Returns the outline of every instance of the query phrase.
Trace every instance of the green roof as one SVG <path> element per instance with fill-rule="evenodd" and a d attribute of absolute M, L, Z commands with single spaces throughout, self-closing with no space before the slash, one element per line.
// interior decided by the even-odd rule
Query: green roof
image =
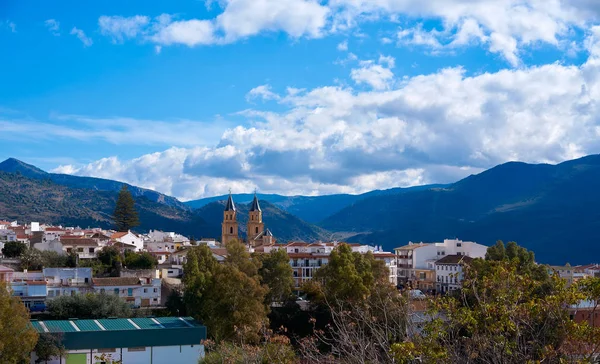
<path fill-rule="evenodd" d="M 159 317 L 154 319 L 148 318 L 139 318 L 125 319 L 121 318 L 96 320 L 103 326 L 99 327 L 94 320 L 79 320 L 75 319 L 65 320 L 31 321 L 32 326 L 40 333 L 45 333 L 44 326 L 51 332 L 63 332 L 63 345 L 70 350 L 99 349 L 140 347 L 190 345 L 200 345 L 202 340 L 206 339 L 206 328 L 190 317 L 181 318 L 177 317 Z M 156 324 L 154 320 L 158 321 L 161 325 Z M 131 322 L 135 323 L 135 327 Z"/>
<path fill-rule="evenodd" d="M 112 319 L 108 318 L 110 319 L 101 319 L 97 320 L 105 329 L 110 331 L 113 330 L 136 330 L 136 327 L 131 324 L 127 319 Z"/>
<path fill-rule="evenodd" d="M 96 331 L 101 330 L 97 323 L 92 320 L 83 319 L 81 320 L 73 320 L 73 321 L 81 331 Z"/>

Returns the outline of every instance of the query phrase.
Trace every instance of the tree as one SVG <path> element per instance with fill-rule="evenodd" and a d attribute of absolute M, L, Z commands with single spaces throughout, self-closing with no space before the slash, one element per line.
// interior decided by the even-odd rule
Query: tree
<path fill-rule="evenodd" d="M 67 351 L 62 343 L 62 338 L 63 338 L 61 333 L 43 333 L 40 334 L 34 350 L 36 354 L 37 358 L 35 362 L 40 363 L 64 356 Z"/>
<path fill-rule="evenodd" d="M 0 363 L 13 363 L 28 362 L 30 353 L 34 348 L 38 338 L 37 331 L 30 325 L 29 318 L 29 313 L 19 298 L 11 296 L 11 293 L 5 282 L 0 280 Z"/>
<path fill-rule="evenodd" d="M 254 278 L 258 276 L 258 271 L 260 264 L 260 260 L 252 258 L 248 252 L 245 245 L 234 239 L 226 244 L 227 255 L 226 259 L 226 263 L 237 268 L 249 277 Z"/>
<path fill-rule="evenodd" d="M 21 242 L 16 241 L 12 241 L 4 244 L 4 246 L 2 249 L 2 255 L 8 258 L 13 258 L 21 256 L 26 249 L 27 249 L 27 245 Z"/>
<path fill-rule="evenodd" d="M 98 294 L 88 294 L 69 296 L 63 296 L 52 299 L 48 303 L 48 311 L 52 319 L 66 319 L 70 318 L 89 319 L 116 317 L 132 317 L 132 311 L 129 305 L 118 296 L 104 293 Z"/>
<path fill-rule="evenodd" d="M 123 185 L 119 193 L 116 203 L 113 215 L 116 230 L 122 232 L 126 232 L 139 225 L 138 213 L 135 207 L 135 202 L 131 194 L 128 190 L 126 185 Z"/>
<path fill-rule="evenodd" d="M 42 255 L 42 252 L 34 248 L 27 248 L 22 254 L 20 258 L 20 265 L 22 269 L 35 270 L 41 270 L 44 266 L 45 261 Z"/>
<path fill-rule="evenodd" d="M 260 332 L 267 324 L 267 309 L 264 304 L 267 289 L 260 284 L 256 266 L 247 253 L 241 251 L 236 243 L 229 243 L 228 249 L 233 255 L 223 264 L 219 264 L 213 256 L 210 248 L 204 245 L 192 248 L 188 252 L 184 270 L 183 282 L 184 286 L 184 300 L 188 313 L 206 324 L 208 331 L 217 341 L 226 340 L 233 340 L 249 342 L 258 342 L 260 338 Z"/>
<path fill-rule="evenodd" d="M 157 259 L 153 255 L 148 252 L 141 252 L 137 253 L 126 251 L 125 256 L 124 263 L 126 268 L 131 269 L 151 269 L 155 268 L 158 263 Z"/>
<path fill-rule="evenodd" d="M 104 265 L 109 266 L 114 266 L 116 262 L 120 262 L 121 260 L 120 252 L 118 248 L 114 246 L 106 246 L 99 251 L 97 255 L 98 260 Z"/>
<path fill-rule="evenodd" d="M 289 263 L 289 257 L 287 253 L 284 249 L 276 249 L 267 254 L 259 254 L 256 259 L 260 259 L 261 267 L 258 271 L 262 283 L 267 285 L 268 291 L 266 298 L 266 303 L 269 304 L 273 302 L 282 302 L 288 299 L 291 295 L 294 286 L 293 271 Z"/>
<path fill-rule="evenodd" d="M 266 338 L 260 343 L 255 345 L 247 344 L 241 344 L 222 341 L 218 343 L 209 340 L 204 343 L 207 351 L 205 357 L 200 360 L 201 364 L 243 363 L 269 364 L 267 363 L 290 364 L 297 363 L 296 355 L 290 343 L 290 340 L 285 336 L 268 334 Z"/>

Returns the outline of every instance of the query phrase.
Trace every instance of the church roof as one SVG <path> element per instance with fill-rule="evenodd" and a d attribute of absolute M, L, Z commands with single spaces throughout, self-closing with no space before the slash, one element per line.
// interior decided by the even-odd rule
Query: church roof
<path fill-rule="evenodd" d="M 266 236 L 273 236 L 272 232 L 268 229 L 267 229 L 265 233 Z"/>
<path fill-rule="evenodd" d="M 236 208 L 232 198 L 232 196 L 230 192 L 225 208 L 225 211 L 236 211 Z"/>
<path fill-rule="evenodd" d="M 261 211 L 261 210 L 258 199 L 255 193 L 249 212 L 250 211 Z"/>

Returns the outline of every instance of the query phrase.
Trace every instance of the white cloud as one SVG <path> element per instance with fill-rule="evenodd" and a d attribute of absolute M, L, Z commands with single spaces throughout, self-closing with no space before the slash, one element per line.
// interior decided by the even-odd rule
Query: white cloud
<path fill-rule="evenodd" d="M 217 41 L 214 35 L 214 26 L 212 22 L 207 20 L 194 20 L 180 21 L 174 21 L 162 27 L 153 35 L 149 38 L 154 42 L 161 45 L 183 44 L 190 47 L 198 45 L 204 45 L 216 43 Z"/>
<path fill-rule="evenodd" d="M 247 102 L 257 98 L 261 98 L 263 100 L 276 100 L 280 99 L 280 96 L 271 91 L 271 86 L 267 84 L 261 85 L 254 88 L 249 91 L 246 96 Z"/>
<path fill-rule="evenodd" d="M 146 16 L 137 15 L 132 17 L 112 16 L 101 16 L 98 21 L 101 33 L 102 34 L 111 37 L 114 43 L 122 43 L 125 39 L 129 38 L 129 39 L 137 37 L 149 23 L 150 19 Z"/>
<path fill-rule="evenodd" d="M 45 25 L 51 33 L 55 36 L 59 36 L 60 34 L 60 24 L 57 20 L 53 19 L 49 19 L 44 22 Z"/>
<path fill-rule="evenodd" d="M 93 42 L 91 38 L 87 37 L 83 30 L 73 27 L 71 31 L 70 32 L 71 35 L 75 35 L 84 45 L 86 47 L 90 47 L 93 43 Z"/>
<path fill-rule="evenodd" d="M 370 85 L 373 89 L 378 90 L 388 89 L 390 86 L 394 78 L 394 73 L 389 69 L 395 67 L 395 59 L 390 56 L 385 56 L 381 55 L 377 64 L 373 61 L 360 61 L 360 68 L 352 69 L 350 76 L 355 83 L 359 85 L 364 84 Z"/>
<path fill-rule="evenodd" d="M 434 73 L 406 78 L 395 86 L 364 92 L 347 87 L 326 86 L 307 90 L 292 89 L 279 99 L 277 109 L 247 110 L 242 114 L 262 121 L 248 126 L 232 126 L 223 132 L 218 142 L 199 147 L 173 148 L 131 160 L 113 158 L 79 166 L 61 167 L 63 171 L 119 179 L 189 199 L 226 192 L 229 186 L 237 192 L 249 192 L 256 187 L 265 192 L 316 194 L 339 192 L 361 192 L 373 189 L 429 183 L 446 183 L 510 160 L 533 162 L 558 162 L 588 154 L 600 152 L 600 121 L 597 117 L 600 106 L 600 38 L 593 32 L 586 42 L 591 57 L 581 67 L 556 64 L 507 70 L 470 76 L 461 68 L 447 68 Z M 384 66 L 368 60 L 363 67 Z M 6 129 L 0 118 L 0 128 Z"/>
<path fill-rule="evenodd" d="M 348 51 L 348 41 L 346 40 L 337 45 L 337 50 L 340 51 Z"/>

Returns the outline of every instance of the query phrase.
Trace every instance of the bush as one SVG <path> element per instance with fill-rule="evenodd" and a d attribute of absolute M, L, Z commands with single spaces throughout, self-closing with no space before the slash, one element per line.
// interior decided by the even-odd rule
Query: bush
<path fill-rule="evenodd" d="M 2 253 L 5 257 L 9 258 L 13 258 L 21 256 L 27 249 L 27 247 L 25 243 L 15 241 L 15 242 L 6 242 L 2 250 Z"/>
<path fill-rule="evenodd" d="M 132 317 L 132 310 L 130 306 L 117 295 L 111 295 L 103 293 L 99 294 L 89 293 L 84 295 L 66 296 L 58 297 L 48 302 L 48 310 L 52 319 L 62 319 L 75 318 L 84 319 L 116 317 L 123 317 L 125 318 Z"/>

